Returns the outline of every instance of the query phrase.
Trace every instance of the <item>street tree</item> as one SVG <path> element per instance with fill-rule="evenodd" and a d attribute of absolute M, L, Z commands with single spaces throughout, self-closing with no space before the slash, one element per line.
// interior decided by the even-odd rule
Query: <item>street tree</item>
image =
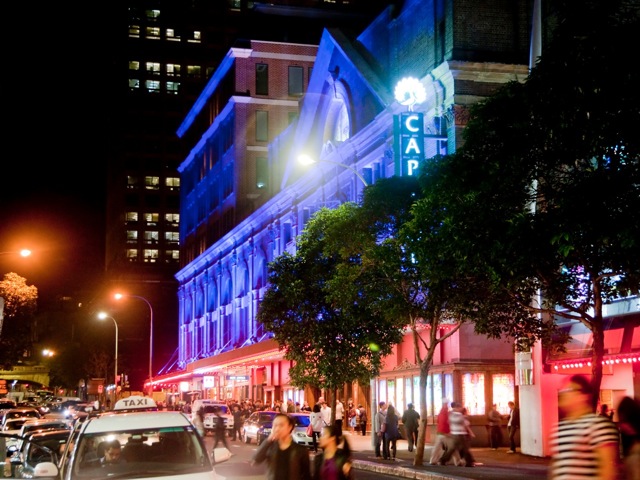
<path fill-rule="evenodd" d="M 272 332 L 276 341 L 283 350 L 286 359 L 293 361 L 289 374 L 292 384 L 302 388 L 309 385 L 319 388 L 325 388 L 332 392 L 332 416 L 335 417 L 336 392 L 346 384 L 357 381 L 364 385 L 380 372 L 382 358 L 391 353 L 393 347 L 401 338 L 401 328 L 394 319 L 379 310 L 363 296 L 366 278 L 354 274 L 361 262 L 360 255 L 344 256 L 340 250 L 360 233 L 354 228 L 357 208 L 354 203 L 346 203 L 335 209 L 321 209 L 312 217 L 299 237 L 295 254 L 285 253 L 269 263 L 269 285 L 257 312 L 257 319 L 266 331 Z"/>
<path fill-rule="evenodd" d="M 638 294 L 640 286 L 640 140 L 635 127 L 640 123 L 639 72 L 627 59 L 620 46 L 632 42 L 640 25 L 638 3 L 619 0 L 612 2 L 582 2 L 580 9 L 562 12 L 553 38 L 525 83 L 510 83 L 490 98 L 474 106 L 465 133 L 465 145 L 454 154 L 425 165 L 426 199 L 417 203 L 415 223 L 427 225 L 435 212 L 440 216 L 436 232 L 448 241 L 457 274 L 483 286 L 487 294 L 479 297 L 473 306 L 481 312 L 496 294 L 507 300 L 506 309 L 525 309 L 550 321 L 581 322 L 593 333 L 592 380 L 597 392 L 601 385 L 604 349 L 604 306 Z M 519 338 L 515 346 L 526 350 L 536 336 Z M 490 323 L 496 323 L 500 317 L 486 317 Z"/>
<path fill-rule="evenodd" d="M 11 272 L 4 275 L 3 279 L 0 283 L 0 296 L 3 304 L 0 310 L 0 364 L 4 370 L 11 370 L 15 364 L 23 359 L 30 349 L 30 334 L 31 322 L 37 308 L 37 302 L 38 292 L 36 287 L 32 285 L 27 285 L 26 279 L 15 273 Z"/>

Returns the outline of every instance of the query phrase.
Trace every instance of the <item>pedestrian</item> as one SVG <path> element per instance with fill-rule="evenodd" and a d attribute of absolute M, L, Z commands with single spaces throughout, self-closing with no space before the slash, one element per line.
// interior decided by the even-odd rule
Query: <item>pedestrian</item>
<path fill-rule="evenodd" d="M 307 401 L 304 401 L 302 406 L 301 409 L 302 412 L 312 412 L 312 408 L 309 405 Z"/>
<path fill-rule="evenodd" d="M 464 467 L 474 467 L 474 460 L 468 447 L 469 429 L 466 419 L 463 413 L 463 408 L 461 404 L 457 402 L 452 402 L 449 414 L 449 419 L 450 433 L 452 440 L 452 448 L 448 445 L 439 462 L 440 465 L 446 465 L 449 460 L 453 457 L 454 452 L 458 452 L 459 456 L 464 460 Z"/>
<path fill-rule="evenodd" d="M 386 402 L 380 401 L 378 405 L 378 410 L 374 416 L 372 424 L 372 428 L 375 435 L 374 441 L 375 441 L 374 449 L 376 458 L 381 458 L 381 446 L 383 442 L 383 435 L 382 426 L 385 422 L 386 416 Z"/>
<path fill-rule="evenodd" d="M 624 396 L 620 402 L 617 409 L 618 419 L 618 426 L 620 433 L 622 456 L 625 472 L 625 480 L 640 480 L 640 403 L 629 396 Z"/>
<path fill-rule="evenodd" d="M 589 379 L 583 375 L 576 374 L 569 377 L 558 394 L 558 404 L 561 419 L 552 432 L 550 441 L 551 451 L 551 460 L 548 478 L 552 480 L 613 480 L 617 479 L 619 452 L 619 433 L 614 423 L 607 418 L 596 414 L 593 409 L 593 400 L 594 390 Z"/>
<path fill-rule="evenodd" d="M 386 412 L 385 421 L 383 424 L 383 429 L 384 433 L 383 438 L 383 458 L 395 460 L 397 451 L 397 439 L 400 438 L 399 427 L 399 418 L 393 405 L 389 405 Z"/>
<path fill-rule="evenodd" d="M 349 399 L 348 402 L 346 411 L 347 411 L 348 424 L 351 429 L 352 427 L 353 432 L 359 431 L 359 426 L 357 416 L 357 410 L 354 405 L 352 399 Z"/>
<path fill-rule="evenodd" d="M 507 451 L 507 453 L 516 453 L 516 445 L 515 438 L 516 432 L 520 425 L 519 407 L 518 409 L 513 401 L 509 401 L 508 405 L 510 409 L 509 417 L 507 425 L 510 445 L 510 450 Z"/>
<path fill-rule="evenodd" d="M 453 451 L 452 458 L 455 465 L 458 465 L 461 461 L 459 454 L 453 447 L 453 440 L 450 433 L 449 416 L 449 410 L 448 399 L 443 398 L 442 406 L 438 414 L 436 426 L 436 437 L 429 462 L 432 465 L 438 465 L 444 452 L 450 449 Z"/>
<path fill-rule="evenodd" d="M 234 424 L 232 432 L 232 441 L 238 440 L 242 440 L 242 430 L 244 418 L 244 413 L 241 409 L 239 404 L 233 404 L 232 415 L 234 420 Z"/>
<path fill-rule="evenodd" d="M 318 440 L 321 434 L 324 423 L 321 412 L 321 408 L 319 404 L 316 403 L 313 408 L 313 410 L 310 414 L 310 423 L 312 427 L 313 431 L 312 440 L 312 447 L 315 453 L 318 451 Z"/>
<path fill-rule="evenodd" d="M 359 404 L 356 413 L 357 411 L 357 420 L 362 436 L 366 436 L 367 422 L 368 418 L 367 417 L 366 408 Z"/>
<path fill-rule="evenodd" d="M 193 423 L 198 433 L 204 438 L 206 434 L 206 432 L 204 428 L 204 407 L 201 406 L 196 412 L 193 417 Z"/>
<path fill-rule="evenodd" d="M 336 399 L 335 424 L 338 429 L 339 435 L 342 436 L 343 425 L 343 421 L 345 414 L 345 409 L 343 404 L 339 398 Z"/>
<path fill-rule="evenodd" d="M 331 425 L 331 421 L 332 411 L 331 407 L 329 407 L 323 397 L 320 397 L 321 402 L 321 412 L 323 420 L 325 426 Z"/>
<path fill-rule="evenodd" d="M 226 426 L 223 418 L 220 413 L 220 407 L 215 407 L 213 412 L 215 417 L 214 436 L 214 440 L 213 451 L 221 441 L 224 447 L 230 450 L 229 446 L 226 439 Z"/>
<path fill-rule="evenodd" d="M 320 446 L 322 449 L 322 453 L 314 457 L 313 480 L 348 480 L 352 478 L 352 466 L 351 449 L 346 437 L 338 435 L 337 425 L 324 427 L 320 439 Z"/>
<path fill-rule="evenodd" d="M 600 413 L 598 413 L 602 416 L 604 416 L 611 420 L 613 419 L 613 411 L 610 411 L 607 404 L 602 404 L 600 409 Z"/>
<path fill-rule="evenodd" d="M 488 418 L 489 432 L 490 448 L 493 450 L 497 450 L 502 444 L 502 416 L 499 412 L 497 408 L 497 404 L 493 404 L 492 407 L 487 416 Z"/>
<path fill-rule="evenodd" d="M 271 434 L 258 448 L 252 460 L 253 465 L 267 462 L 267 480 L 310 480 L 311 476 L 309 455 L 306 448 L 293 441 L 292 434 L 295 423 L 291 417 L 285 414 L 279 413 L 273 418 Z"/>
<path fill-rule="evenodd" d="M 414 409 L 414 405 L 411 403 L 407 403 L 407 408 L 403 414 L 402 418 L 402 422 L 404 426 L 406 436 L 408 443 L 408 451 L 412 452 L 414 448 L 414 445 L 417 445 L 417 440 L 420 416 L 420 414 Z"/>

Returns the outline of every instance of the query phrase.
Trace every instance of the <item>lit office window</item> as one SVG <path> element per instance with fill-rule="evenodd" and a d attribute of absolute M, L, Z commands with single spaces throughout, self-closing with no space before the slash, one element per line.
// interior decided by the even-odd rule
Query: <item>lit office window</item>
<path fill-rule="evenodd" d="M 144 249 L 143 253 L 144 257 L 144 262 L 147 263 L 156 263 L 158 259 L 159 255 L 159 253 L 158 249 Z"/>
<path fill-rule="evenodd" d="M 129 70 L 136 71 L 138 71 L 140 68 L 140 62 L 138 61 L 129 61 Z"/>
<path fill-rule="evenodd" d="M 167 250 L 165 253 L 165 261 L 169 263 L 175 263 L 179 261 L 179 250 L 175 249 L 173 250 Z"/>
<path fill-rule="evenodd" d="M 177 95 L 179 93 L 180 83 L 181 82 L 172 82 L 168 81 L 166 84 L 167 93 L 173 94 Z"/>
<path fill-rule="evenodd" d="M 139 38 L 140 34 L 140 26 L 138 25 L 130 25 L 129 28 L 129 36 L 132 37 Z"/>
<path fill-rule="evenodd" d="M 179 219 L 180 215 L 177 213 L 165 213 L 165 222 L 172 226 L 178 226 L 179 224 Z"/>
<path fill-rule="evenodd" d="M 289 70 L 288 77 L 288 92 L 290 96 L 301 96 L 303 93 L 303 68 L 298 66 L 289 66 L 288 69 Z"/>
<path fill-rule="evenodd" d="M 128 261 L 132 262 L 136 262 L 138 258 L 138 250 L 136 249 L 127 249 L 126 252 L 126 256 Z"/>
<path fill-rule="evenodd" d="M 145 231 L 144 234 L 144 241 L 147 243 L 157 243 L 159 238 L 159 234 L 158 231 Z"/>
<path fill-rule="evenodd" d="M 158 62 L 146 62 L 146 71 L 152 74 L 156 75 L 160 74 L 160 63 Z"/>
<path fill-rule="evenodd" d="M 147 40 L 148 39 L 160 39 L 160 28 L 158 27 L 146 27 L 145 31 Z"/>
<path fill-rule="evenodd" d="M 169 243 L 179 243 L 179 232 L 165 232 L 165 240 Z"/>
<path fill-rule="evenodd" d="M 127 176 L 127 188 L 130 189 L 137 187 L 138 183 L 138 178 L 134 176 Z"/>
<path fill-rule="evenodd" d="M 137 242 L 138 236 L 138 231 L 136 230 L 127 230 L 126 233 L 127 238 L 127 242 L 133 243 Z"/>
<path fill-rule="evenodd" d="M 139 218 L 138 216 L 138 212 L 131 211 L 127 211 L 129 212 L 126 212 L 126 221 L 129 222 L 137 222 Z"/>
<path fill-rule="evenodd" d="M 201 74 L 201 66 L 197 65 L 188 65 L 187 68 L 187 72 L 188 76 L 193 77 L 199 77 Z"/>
<path fill-rule="evenodd" d="M 268 141 L 268 111 L 261 111 L 257 110 L 256 113 L 256 141 Z"/>
<path fill-rule="evenodd" d="M 146 10 L 145 13 L 147 20 L 152 21 L 156 21 L 160 15 L 160 10 L 154 9 L 150 10 Z"/>
<path fill-rule="evenodd" d="M 129 89 L 132 90 L 136 90 L 140 88 L 140 80 L 135 78 L 130 78 L 128 82 L 129 84 Z"/>
<path fill-rule="evenodd" d="M 148 92 L 153 93 L 159 93 L 160 91 L 160 81 L 154 80 L 146 80 L 145 83 L 145 87 Z"/>
<path fill-rule="evenodd" d="M 166 67 L 167 75 L 170 76 L 179 76 L 181 72 L 181 65 L 179 64 L 167 64 Z"/>
<path fill-rule="evenodd" d="M 175 34 L 175 30 L 171 28 L 167 28 L 165 31 L 165 35 L 167 40 L 170 41 L 180 41 L 180 36 Z"/>
<path fill-rule="evenodd" d="M 201 41 L 201 32 L 199 31 L 194 31 L 193 34 L 194 41 L 195 40 L 199 42 Z"/>
<path fill-rule="evenodd" d="M 159 214 L 157 213 L 145 213 L 144 215 L 144 219 L 147 224 L 148 225 L 152 226 L 157 225 L 157 223 L 159 219 Z"/>
<path fill-rule="evenodd" d="M 146 189 L 155 190 L 159 189 L 159 184 L 160 182 L 159 177 L 155 176 L 145 176 L 145 187 Z"/>
<path fill-rule="evenodd" d="M 256 188 L 261 189 L 266 188 L 268 184 L 268 165 L 266 157 L 258 157 L 256 160 Z"/>
<path fill-rule="evenodd" d="M 255 65 L 256 83 L 256 95 L 268 95 L 268 86 L 269 88 L 268 79 L 268 64 L 260 63 Z"/>
<path fill-rule="evenodd" d="M 179 188 L 180 186 L 180 178 L 178 177 L 166 177 L 165 182 L 166 186 L 170 188 L 170 189 Z"/>

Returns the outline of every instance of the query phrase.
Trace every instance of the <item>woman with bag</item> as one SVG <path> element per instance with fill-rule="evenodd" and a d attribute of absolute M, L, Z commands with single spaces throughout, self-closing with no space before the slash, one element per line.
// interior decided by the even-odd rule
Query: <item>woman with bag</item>
<path fill-rule="evenodd" d="M 383 458 L 396 460 L 396 453 L 397 449 L 396 444 L 397 440 L 400 436 L 398 426 L 399 418 L 393 405 L 388 405 L 385 421 L 382 425 L 383 437 Z"/>
<path fill-rule="evenodd" d="M 317 453 L 318 449 L 318 444 L 317 442 L 321 434 L 324 423 L 321 411 L 320 405 L 316 403 L 313 408 L 312 412 L 310 414 L 310 420 L 311 434 L 309 434 L 309 427 L 307 433 L 307 434 L 312 437 L 313 450 Z"/>

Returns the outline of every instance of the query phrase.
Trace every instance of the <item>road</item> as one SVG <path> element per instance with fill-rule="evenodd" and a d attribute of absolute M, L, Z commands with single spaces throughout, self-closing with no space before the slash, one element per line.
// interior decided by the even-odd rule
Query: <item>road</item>
<path fill-rule="evenodd" d="M 233 455 L 230 460 L 220 463 L 216 467 L 216 473 L 226 480 L 265 480 L 266 476 L 266 469 L 265 465 L 251 465 L 250 461 L 257 448 L 256 443 L 246 444 L 240 441 L 231 441 L 228 437 L 227 440 Z M 357 471 L 357 480 L 377 480 L 393 478 L 398 478 L 391 476 L 373 472 Z M 207 435 L 204 439 L 209 452 L 213 446 L 213 436 Z"/>

